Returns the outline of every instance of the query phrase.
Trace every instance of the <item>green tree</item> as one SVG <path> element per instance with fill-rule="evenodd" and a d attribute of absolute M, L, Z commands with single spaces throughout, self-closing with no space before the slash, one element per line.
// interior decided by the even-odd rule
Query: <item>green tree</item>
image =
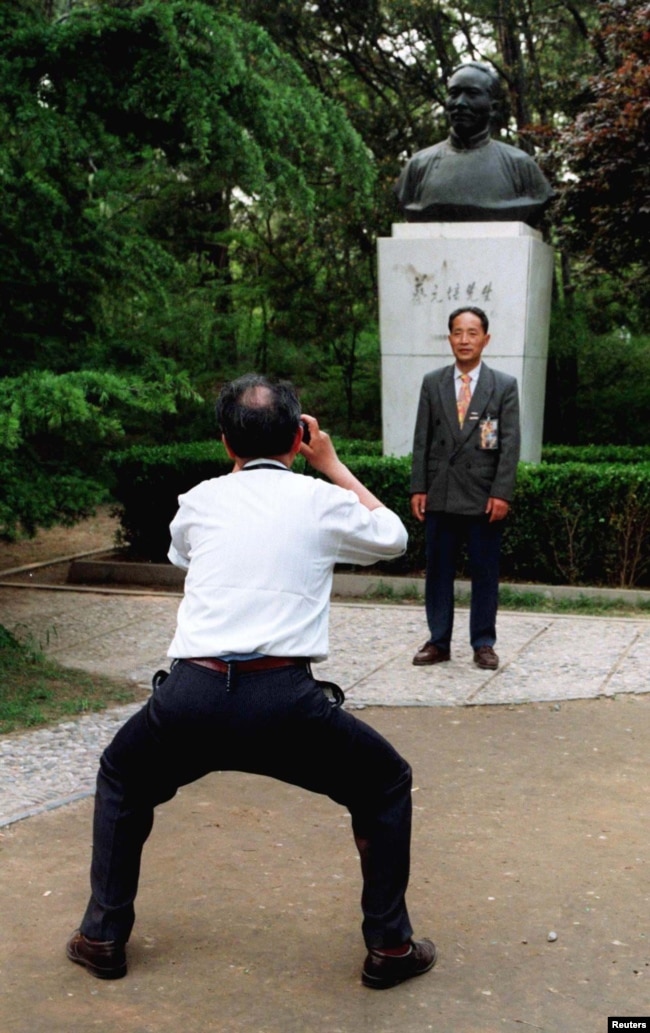
<path fill-rule="evenodd" d="M 97 504 L 108 500 L 107 486 L 102 467 L 106 451 L 123 441 L 126 426 L 137 418 L 146 418 L 161 411 L 174 411 L 178 399 L 191 396 L 192 390 L 185 377 L 167 377 L 154 383 L 132 376 L 128 378 L 109 372 L 78 372 L 56 373 L 44 370 L 31 370 L 19 376 L 0 378 L 0 476 L 3 486 L 0 502 L 0 537 L 12 539 L 24 533 L 33 534 L 38 528 L 71 523 L 92 511 Z"/>
<path fill-rule="evenodd" d="M 239 0 L 242 15 L 263 25 L 282 47 L 293 55 L 317 87 L 344 104 L 348 115 L 376 157 L 386 204 L 384 219 L 395 215 L 390 189 L 406 156 L 446 136 L 447 127 L 444 115 L 445 83 L 452 69 L 466 58 L 492 63 L 504 87 L 507 103 L 502 113 L 502 133 L 511 141 L 546 158 L 550 130 L 557 121 L 575 110 L 576 97 L 582 88 L 582 79 L 596 57 L 589 32 L 598 19 L 593 4 L 584 0 L 562 0 L 550 5 L 542 0 L 464 0 L 425 3 L 417 0 L 322 0 L 318 3 L 290 0 L 271 6 L 261 0 Z"/>
<path fill-rule="evenodd" d="M 159 388 L 157 406 L 142 404 L 142 385 L 184 383 L 183 371 L 219 379 L 220 369 L 235 362 L 223 299 L 230 289 L 231 205 L 236 195 L 244 208 L 297 214 L 308 226 L 316 217 L 321 197 L 338 193 L 359 204 L 372 193 L 373 168 L 367 150 L 339 107 L 310 85 L 296 64 L 279 50 L 262 29 L 199 0 L 121 4 L 90 4 L 27 6 L 10 2 L 0 9 L 0 177 L 0 264 L 6 302 L 1 311 L 3 390 L 0 394 L 1 458 L 12 487 L 3 516 L 4 534 L 53 521 L 56 511 L 71 516 L 84 486 L 96 481 L 96 448 L 122 431 L 142 433 L 145 417 L 156 425 L 156 409 L 172 411 L 180 392 Z M 28 482 L 39 462 L 48 470 L 74 471 L 67 500 L 41 479 L 43 497 L 37 511 L 26 503 Z M 72 392 L 79 417 L 72 420 L 66 402 Z M 91 370 L 116 379 L 92 382 Z M 59 421 L 52 405 L 68 415 Z M 102 422 L 110 414 L 110 435 Z"/>
<path fill-rule="evenodd" d="M 650 97 L 650 38 L 647 29 L 650 4 L 636 0 L 623 4 L 608 1 L 594 5 L 599 19 L 590 44 L 598 60 L 576 89 L 576 117 L 558 133 L 555 154 L 560 200 L 555 212 L 555 239 L 563 257 L 551 337 L 548 394 L 555 402 L 547 407 L 545 439 L 565 442 L 608 441 L 640 443 L 648 438 L 648 344 L 650 289 L 648 277 L 650 217 L 650 194 L 648 112 Z"/>
<path fill-rule="evenodd" d="M 280 53 L 261 29 L 199 3 L 145 3 L 128 10 L 110 5 L 75 9 L 65 19 L 2 34 L 2 106 L 5 178 L 2 215 L 5 262 L 14 288 L 1 320 L 6 362 L 15 355 L 19 369 L 30 359 L 39 366 L 61 361 L 67 369 L 80 366 L 89 339 L 106 331 L 98 302 L 129 290 L 135 298 L 158 291 L 156 303 L 163 308 L 169 283 L 184 295 L 186 286 L 174 262 L 194 259 L 198 285 L 205 285 L 204 268 L 212 254 L 219 256 L 219 230 L 228 229 L 230 196 L 235 188 L 262 205 L 279 203 L 313 214 L 317 193 L 338 182 L 354 181 L 356 191 L 368 188 L 371 170 L 363 145 L 347 124 L 340 108 L 309 88 L 298 68 Z M 42 342 L 58 335 L 66 341 L 65 353 L 42 360 Z"/>
<path fill-rule="evenodd" d="M 336 191 L 324 194 L 318 206 L 317 217 L 312 223 L 298 213 L 288 217 L 281 210 L 266 218 L 256 207 L 243 206 L 234 219 L 239 231 L 232 253 L 238 270 L 235 285 L 236 306 L 242 320 L 246 319 L 245 333 L 254 351 L 254 366 L 293 379 L 300 388 L 306 405 L 318 412 L 330 428 L 367 437 L 377 432 L 379 410 L 377 333 L 374 324 L 376 304 L 374 248 L 352 196 L 342 196 Z"/>
<path fill-rule="evenodd" d="M 637 264 L 641 278 L 646 282 L 650 264 L 650 34 L 649 30 L 650 4 L 645 0 L 629 0 L 624 4 L 608 0 L 597 4 L 601 19 L 596 38 L 599 51 L 605 56 L 605 64 L 588 82 L 588 102 L 560 138 L 560 156 L 567 170 L 568 183 L 564 192 L 561 214 L 565 226 L 563 239 L 573 251 L 590 257 L 602 268 L 618 271 Z"/>

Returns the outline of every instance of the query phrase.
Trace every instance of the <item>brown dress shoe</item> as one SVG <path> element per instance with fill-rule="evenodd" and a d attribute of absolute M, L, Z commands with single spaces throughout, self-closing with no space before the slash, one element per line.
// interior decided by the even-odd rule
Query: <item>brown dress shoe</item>
<path fill-rule="evenodd" d="M 499 663 L 499 659 L 493 648 L 488 645 L 480 647 L 474 651 L 474 661 L 480 668 L 493 670 L 498 668 Z"/>
<path fill-rule="evenodd" d="M 399 956 L 386 955 L 375 949 L 370 949 L 365 961 L 362 973 L 362 984 L 368 987 L 378 989 L 390 988 L 409 979 L 427 972 L 435 965 L 437 958 L 437 950 L 431 939 L 424 939 L 410 942 L 410 949 L 407 954 Z"/>
<path fill-rule="evenodd" d="M 127 972 L 127 968 L 124 944 L 114 941 L 97 941 L 89 939 L 77 930 L 68 942 L 66 948 L 67 957 L 73 962 L 83 966 L 93 975 L 101 979 L 118 979 L 124 977 Z"/>
<path fill-rule="evenodd" d="M 422 665 L 429 665 L 450 660 L 450 654 L 449 650 L 443 650 L 429 641 L 417 652 L 413 658 L 412 663 L 417 666 Z"/>

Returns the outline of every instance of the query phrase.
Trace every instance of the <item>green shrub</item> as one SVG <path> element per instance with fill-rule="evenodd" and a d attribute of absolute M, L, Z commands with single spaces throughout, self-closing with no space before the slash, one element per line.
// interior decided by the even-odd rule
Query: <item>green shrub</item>
<path fill-rule="evenodd" d="M 120 519 L 120 541 L 134 558 L 162 562 L 166 559 L 170 541 L 169 525 L 178 507 L 178 496 L 203 480 L 230 472 L 232 465 L 221 442 L 210 441 L 197 443 L 152 447 L 136 446 L 128 450 L 110 454 L 107 461 L 114 482 L 113 495 L 117 502 Z"/>
<path fill-rule="evenodd" d="M 638 463 L 570 462 L 566 461 L 520 464 L 515 496 L 504 534 L 502 566 L 503 578 L 553 584 L 630 586 L 650 584 L 650 462 Z M 221 444 L 217 441 L 152 448 L 137 447 L 108 457 L 121 515 L 121 539 L 134 556 L 157 562 L 165 559 L 169 544 L 169 524 L 176 511 L 178 495 L 202 480 L 228 472 L 232 467 Z M 353 472 L 378 498 L 400 515 L 410 535 L 407 556 L 375 568 L 388 573 L 420 573 L 424 568 L 424 525 L 411 517 L 409 487 L 411 458 L 355 454 L 345 441 L 338 441 L 339 454 Z M 294 468 L 301 473 L 306 465 L 300 456 Z M 573 450 L 582 457 L 584 449 Z"/>
<path fill-rule="evenodd" d="M 520 464 L 512 512 L 504 538 L 502 572 L 505 577 L 555 584 L 609 585 L 623 587 L 647 583 L 650 578 L 650 463 L 622 465 L 567 463 L 554 464 Z"/>
<path fill-rule="evenodd" d="M 411 457 L 361 456 L 346 454 L 342 451 L 340 455 L 354 475 L 379 499 L 396 512 L 406 526 L 409 536 L 409 546 L 405 556 L 392 561 L 377 564 L 375 569 L 394 574 L 404 574 L 424 569 L 424 524 L 418 521 L 411 515 L 410 504 L 410 481 Z"/>
<path fill-rule="evenodd" d="M 105 484 L 81 471 L 67 470 L 54 470 L 44 465 L 27 450 L 27 455 L 9 455 L 0 451 L 0 481 L 2 488 L 0 495 L 0 537 L 8 541 L 34 535 L 39 528 L 47 528 L 59 525 L 70 526 L 92 513 L 97 506 L 108 501 L 109 493 Z"/>
<path fill-rule="evenodd" d="M 542 463 L 583 463 L 634 464 L 650 462 L 650 445 L 597 445 L 593 444 L 584 446 L 566 445 L 547 445 L 542 448 Z"/>
<path fill-rule="evenodd" d="M 369 441 L 356 439 L 352 440 L 333 435 L 332 440 L 337 452 L 342 456 L 377 456 L 381 457 L 383 455 L 381 439 L 377 439 Z"/>
<path fill-rule="evenodd" d="M 120 542 L 134 558 L 160 562 L 166 559 L 169 546 L 169 525 L 177 509 L 178 496 L 202 480 L 228 473 L 233 468 L 222 444 L 216 440 L 199 443 L 152 447 L 139 446 L 109 455 L 107 462 L 120 518 Z M 409 530 L 411 545 L 408 557 L 389 566 L 394 572 L 412 568 L 411 550 L 417 555 L 424 554 L 423 526 L 411 517 L 408 490 L 410 458 L 384 458 L 378 455 L 354 455 L 361 443 L 335 439 L 339 455 L 371 491 L 397 511 Z M 303 473 L 307 464 L 298 456 L 294 468 Z M 369 447 L 379 450 L 373 441 Z"/>

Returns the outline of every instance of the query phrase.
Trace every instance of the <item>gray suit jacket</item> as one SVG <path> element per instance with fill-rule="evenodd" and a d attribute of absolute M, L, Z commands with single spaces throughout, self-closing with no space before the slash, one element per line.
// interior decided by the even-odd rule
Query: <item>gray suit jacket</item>
<path fill-rule="evenodd" d="M 511 501 L 513 495 L 520 450 L 519 404 L 517 382 L 512 376 L 490 369 L 483 361 L 480 373 L 463 426 L 459 427 L 457 412 L 453 365 L 429 373 L 423 379 L 416 421 L 412 460 L 411 493 L 427 493 L 427 511 L 441 511 L 465 515 L 477 515 L 484 512 L 489 496 Z M 496 436 L 488 434 L 490 420 L 498 420 Z"/>

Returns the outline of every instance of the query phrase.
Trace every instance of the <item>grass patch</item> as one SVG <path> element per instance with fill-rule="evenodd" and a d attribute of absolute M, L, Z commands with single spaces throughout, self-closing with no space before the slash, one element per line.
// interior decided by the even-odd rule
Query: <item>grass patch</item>
<path fill-rule="evenodd" d="M 644 601 L 628 603 L 620 599 L 599 598 L 585 595 L 572 598 L 553 598 L 541 593 L 526 591 L 520 591 L 509 585 L 499 587 L 499 605 L 501 609 L 593 616 L 615 616 L 650 617 L 650 602 Z"/>
<path fill-rule="evenodd" d="M 417 585 L 407 584 L 403 587 L 394 587 L 394 585 L 380 581 L 365 593 L 362 599 L 381 602 L 409 602 L 420 601 L 422 597 Z"/>
<path fill-rule="evenodd" d="M 3 675 L 0 685 L 0 734 L 23 731 L 55 723 L 60 720 L 107 708 L 113 705 L 133 702 L 144 698 L 145 693 L 142 688 L 132 683 L 63 667 L 46 657 L 38 647 L 30 642 L 21 642 L 5 628 L 0 625 L 0 659 Z"/>
<path fill-rule="evenodd" d="M 522 591 L 511 585 L 501 585 L 499 592 L 499 605 L 501 609 L 515 611 L 581 615 L 588 616 L 623 616 L 641 618 L 650 618 L 650 601 L 630 602 L 620 599 L 608 599 L 584 595 L 576 597 L 551 597 L 544 592 Z M 345 596 L 346 600 L 369 601 L 380 603 L 414 603 L 425 605 L 421 589 L 416 585 L 410 584 L 400 587 L 398 582 L 390 583 L 380 581 L 359 597 Z M 464 592 L 456 596 L 456 603 L 461 606 L 469 606 L 469 595 Z"/>

